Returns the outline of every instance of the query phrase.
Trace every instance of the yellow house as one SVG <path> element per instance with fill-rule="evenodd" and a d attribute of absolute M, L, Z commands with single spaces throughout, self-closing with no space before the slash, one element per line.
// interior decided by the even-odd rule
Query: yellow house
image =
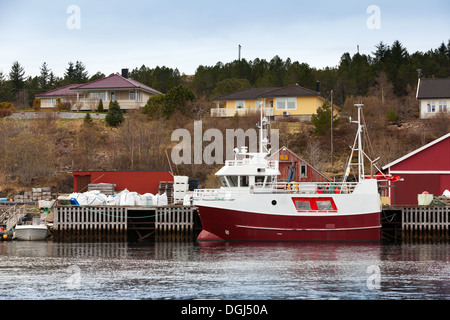
<path fill-rule="evenodd" d="M 302 121 L 307 121 L 311 119 L 312 115 L 317 113 L 317 109 L 322 106 L 326 99 L 321 96 L 319 92 L 304 88 L 296 84 L 279 88 L 251 88 L 236 92 L 213 99 L 216 104 L 216 108 L 211 109 L 211 117 L 233 117 L 236 113 L 239 115 L 245 115 L 252 112 L 259 112 L 262 106 L 265 110 L 265 115 L 269 116 L 273 116 L 274 119 L 286 117 L 295 117 Z M 333 114 L 338 115 L 339 111 L 339 107 L 333 104 Z"/>

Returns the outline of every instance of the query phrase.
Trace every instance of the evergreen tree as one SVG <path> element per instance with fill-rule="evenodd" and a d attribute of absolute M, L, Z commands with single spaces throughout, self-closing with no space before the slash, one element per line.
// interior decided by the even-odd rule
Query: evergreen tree
<path fill-rule="evenodd" d="M 327 99 L 323 104 L 322 106 L 317 109 L 317 114 L 312 115 L 311 122 L 313 123 L 314 127 L 314 133 L 321 135 L 329 132 L 331 128 L 331 105 L 330 103 Z M 339 119 L 335 116 L 333 116 L 333 126 L 335 126 L 339 123 Z"/>
<path fill-rule="evenodd" d="M 116 101 L 110 101 L 108 112 L 105 118 L 106 123 L 110 126 L 114 127 L 118 127 L 124 120 L 123 112 L 120 108 L 119 103 Z"/>
<path fill-rule="evenodd" d="M 100 99 L 99 102 L 98 106 L 96 111 L 99 112 L 104 112 L 104 108 L 103 106 L 102 99 Z"/>
<path fill-rule="evenodd" d="M 49 87 L 50 83 L 50 77 L 51 71 L 48 67 L 46 62 L 44 62 L 41 67 L 40 70 L 40 75 L 38 79 L 39 84 L 39 88 L 43 91 L 47 91 Z"/>
<path fill-rule="evenodd" d="M 87 113 L 86 114 L 83 120 L 83 123 L 88 126 L 92 126 L 93 124 L 93 120 L 89 112 Z"/>
<path fill-rule="evenodd" d="M 11 70 L 9 74 L 9 77 L 12 84 L 14 94 L 23 89 L 25 85 L 25 72 L 23 68 L 19 63 L 18 61 L 15 61 L 12 66 Z"/>

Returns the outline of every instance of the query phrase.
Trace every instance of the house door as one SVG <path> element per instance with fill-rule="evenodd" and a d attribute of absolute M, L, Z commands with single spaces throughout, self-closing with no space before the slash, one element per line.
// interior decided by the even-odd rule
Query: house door
<path fill-rule="evenodd" d="M 87 192 L 88 190 L 88 185 L 90 182 L 90 176 L 78 176 L 77 179 L 77 188 L 76 192 L 79 193 Z"/>

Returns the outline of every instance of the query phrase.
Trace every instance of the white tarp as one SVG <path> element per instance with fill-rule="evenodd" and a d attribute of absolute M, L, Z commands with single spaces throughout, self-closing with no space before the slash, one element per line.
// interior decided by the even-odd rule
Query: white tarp
<path fill-rule="evenodd" d="M 101 205 L 122 206 L 159 206 L 168 205 L 168 199 L 166 193 L 159 195 L 160 194 L 154 195 L 150 193 L 146 193 L 142 195 L 136 192 L 131 192 L 126 189 L 116 194 L 107 196 L 103 194 L 98 191 L 90 191 L 82 193 L 73 193 L 68 196 L 69 199 L 74 199 L 81 206 L 97 206 Z"/>

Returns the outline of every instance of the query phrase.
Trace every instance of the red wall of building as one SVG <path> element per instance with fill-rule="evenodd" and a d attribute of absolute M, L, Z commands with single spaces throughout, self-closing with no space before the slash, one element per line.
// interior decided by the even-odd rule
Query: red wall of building
<path fill-rule="evenodd" d="M 165 171 L 125 172 L 127 171 L 90 171 L 88 172 L 73 172 L 74 180 L 74 192 L 86 192 L 87 190 L 80 190 L 81 179 L 87 179 L 87 182 L 92 184 L 103 183 L 110 183 L 116 185 L 116 191 L 120 191 L 125 189 L 136 192 L 140 194 L 149 193 L 155 194 L 158 193 L 159 181 L 174 181 L 173 176 L 171 172 Z"/>
<path fill-rule="evenodd" d="M 395 182 L 395 188 L 392 194 L 393 196 L 391 200 L 392 204 L 399 205 L 418 205 L 418 200 L 417 195 L 422 193 L 425 191 L 436 196 L 444 193 L 440 189 L 440 176 L 435 174 L 426 175 L 424 174 L 402 174 L 403 181 Z"/>
<path fill-rule="evenodd" d="M 279 161 L 279 166 L 280 176 L 278 177 L 278 181 L 287 181 L 289 173 L 289 167 L 292 163 L 296 166 L 296 170 L 295 174 L 294 181 L 299 182 L 329 182 L 330 180 L 325 177 L 314 168 L 293 153 L 288 150 L 289 149 L 283 150 L 282 149 L 278 152 L 269 157 L 270 160 L 275 160 Z M 306 165 L 306 178 L 300 178 L 301 169 L 301 165 Z"/>
<path fill-rule="evenodd" d="M 399 162 L 393 165 L 389 168 L 389 172 L 393 175 L 399 175 L 404 181 L 395 182 L 395 186 L 391 193 L 391 203 L 397 205 L 417 205 L 417 195 L 425 191 L 436 196 L 442 195 L 446 189 L 450 190 L 450 174 L 447 173 L 450 171 L 450 138 L 446 138 Z"/>
<path fill-rule="evenodd" d="M 415 170 L 428 171 L 432 170 L 437 171 L 446 171 L 450 170 L 450 138 L 447 138 L 427 148 L 396 164 L 391 167 L 391 171 L 402 170 L 406 171 L 409 170 Z"/>

